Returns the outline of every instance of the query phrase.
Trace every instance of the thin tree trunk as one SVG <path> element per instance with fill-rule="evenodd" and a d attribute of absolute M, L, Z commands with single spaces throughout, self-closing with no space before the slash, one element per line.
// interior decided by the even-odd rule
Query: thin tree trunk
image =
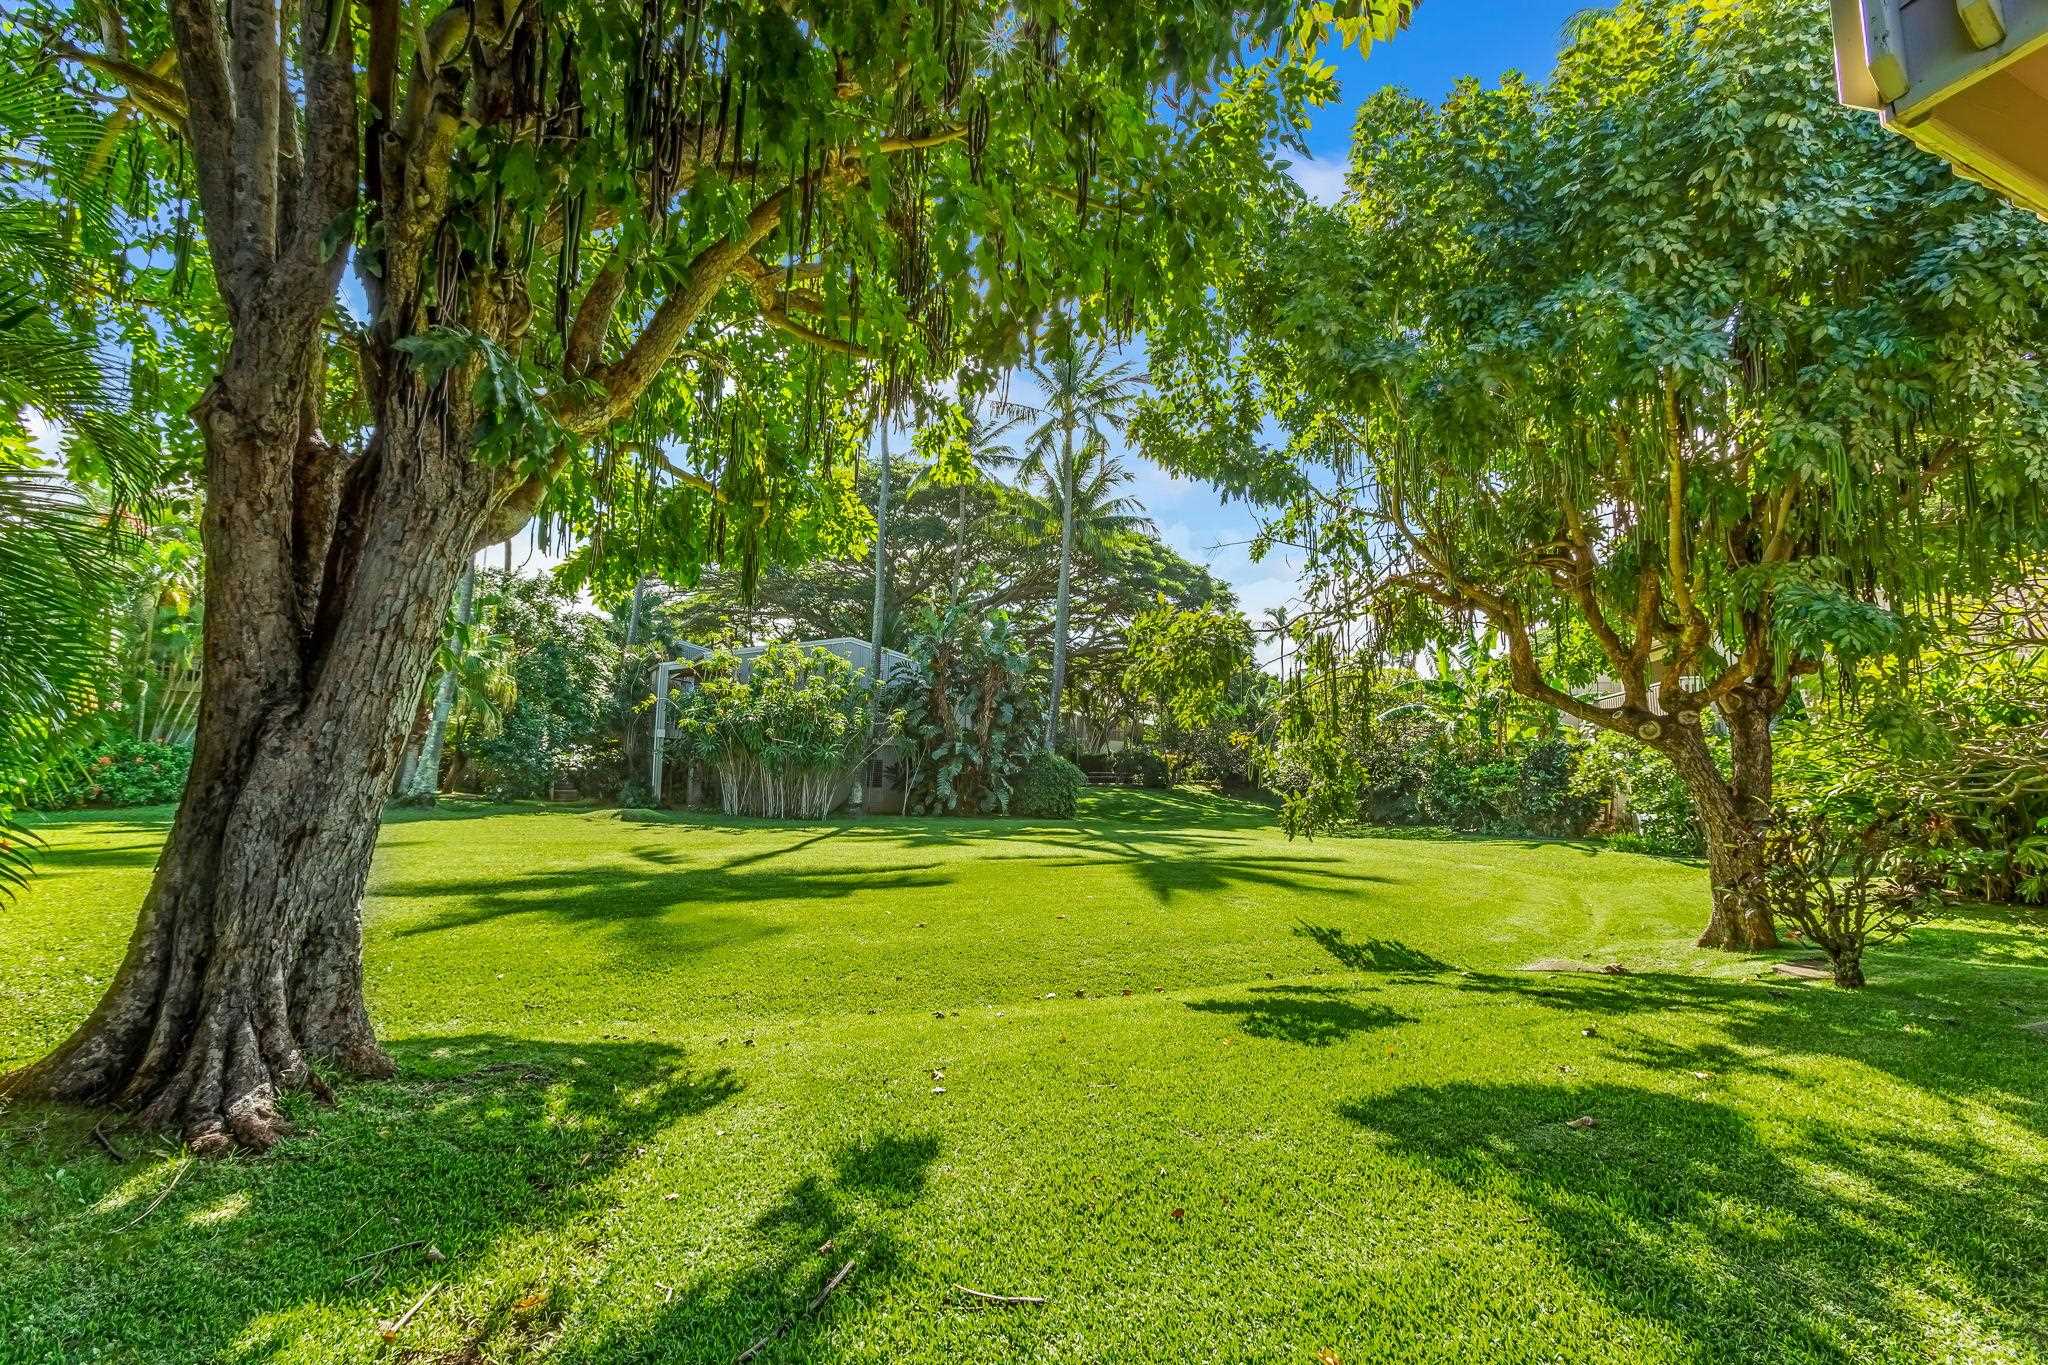
<path fill-rule="evenodd" d="M 438 795 L 444 738 L 452 709 L 457 685 L 455 672 L 452 668 L 443 670 L 438 681 L 429 723 L 411 765 L 408 782 L 403 790 L 403 799 L 412 804 L 432 805 Z M 471 621 L 475 575 L 473 561 L 460 577 L 456 594 L 456 615 L 459 625 L 467 626 Z"/>
<path fill-rule="evenodd" d="M 871 627 L 870 679 L 876 683 L 881 682 L 888 572 L 887 548 L 891 485 L 889 442 L 889 415 L 885 410 L 880 417 L 880 450 L 878 476 L 877 532 L 875 546 L 874 591 Z"/>
<path fill-rule="evenodd" d="M 1056 752 L 1060 731 L 1060 717 L 1066 668 L 1072 557 L 1074 482 L 1072 431 L 1070 424 L 1063 431 L 1062 467 L 1060 480 L 1061 512 L 1060 555 L 1055 607 L 1052 674 L 1049 705 L 1045 730 L 1045 748 Z"/>
<path fill-rule="evenodd" d="M 964 592 L 967 573 L 967 540 L 968 496 L 967 485 L 963 482 L 957 490 L 955 561 L 955 586 L 956 596 Z"/>

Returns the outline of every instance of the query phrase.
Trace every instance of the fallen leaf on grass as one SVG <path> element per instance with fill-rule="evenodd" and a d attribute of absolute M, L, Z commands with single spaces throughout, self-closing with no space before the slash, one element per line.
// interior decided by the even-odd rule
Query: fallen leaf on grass
<path fill-rule="evenodd" d="M 1569 1121 L 1564 1125 L 1570 1128 L 1584 1130 L 1598 1127 L 1598 1122 L 1593 1116 L 1583 1115 Z"/>
<path fill-rule="evenodd" d="M 1332 1348 L 1325 1347 L 1318 1350 L 1315 1355 L 1316 1365 L 1341 1365 L 1341 1359 L 1338 1353 Z"/>
<path fill-rule="evenodd" d="M 1175 1207 L 1170 1212 L 1170 1218 L 1178 1223 L 1184 1221 L 1185 1211 L 1183 1207 Z"/>
<path fill-rule="evenodd" d="M 543 1303 L 546 1298 L 546 1291 L 535 1291 L 516 1301 L 512 1306 L 514 1312 L 522 1313 L 529 1312 Z"/>

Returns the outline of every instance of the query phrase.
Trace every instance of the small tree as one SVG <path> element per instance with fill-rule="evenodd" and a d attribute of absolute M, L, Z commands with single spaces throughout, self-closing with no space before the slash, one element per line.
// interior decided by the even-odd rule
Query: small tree
<path fill-rule="evenodd" d="M 682 752 L 710 765 L 718 775 L 721 806 L 726 814 L 821 820 L 839 807 L 872 747 L 873 691 L 861 672 L 828 650 L 777 643 L 758 656 L 742 678 L 735 656 L 723 651 L 696 665 L 697 687 L 676 705 Z"/>
<path fill-rule="evenodd" d="M 1863 956 L 1868 946 L 1894 939 L 1941 908 L 1941 894 L 1929 886 L 1895 878 L 1901 847 L 1915 841 L 1909 819 L 1900 815 L 1851 820 L 1823 807 L 1798 813 L 1781 809 L 1762 839 L 1764 871 L 1758 885 L 1765 904 L 1776 918 L 1796 926 L 1806 939 L 1829 956 L 1837 986 L 1854 989 L 1864 986 Z"/>

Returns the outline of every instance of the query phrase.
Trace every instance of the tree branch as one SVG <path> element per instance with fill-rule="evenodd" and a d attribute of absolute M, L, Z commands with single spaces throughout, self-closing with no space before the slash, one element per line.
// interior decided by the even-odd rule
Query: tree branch
<path fill-rule="evenodd" d="M 738 262 L 737 271 L 746 278 L 755 294 L 765 321 L 807 344 L 860 359 L 874 359 L 872 353 L 851 340 L 836 337 L 794 320 L 789 311 L 792 306 L 812 312 L 821 311 L 815 300 L 792 295 L 777 286 L 777 269 L 749 254 Z"/>
<path fill-rule="evenodd" d="M 232 173 L 234 159 L 230 133 L 234 120 L 234 99 L 227 68 L 225 47 L 212 0 L 169 0 L 168 11 L 176 50 L 187 140 L 192 144 L 204 227 L 216 262 L 226 258 L 234 238 L 238 210 Z"/>
<path fill-rule="evenodd" d="M 564 371 L 572 376 L 586 375 L 601 358 L 604 340 L 626 285 L 626 269 L 619 250 L 615 249 L 597 273 L 586 290 L 564 342 Z"/>
<path fill-rule="evenodd" d="M 564 424 L 582 435 L 602 428 L 629 410 L 723 286 L 779 224 L 787 191 L 778 189 L 752 210 L 740 235 L 707 245 L 692 261 L 681 286 L 667 295 L 642 333 L 616 362 L 595 367 L 589 375 L 601 389 L 597 397 L 581 396 L 570 401 L 556 414 Z"/>
<path fill-rule="evenodd" d="M 278 156 L 283 97 L 278 0 L 243 0 L 229 7 L 229 62 L 234 113 L 229 141 L 234 160 L 229 172 L 237 204 L 232 255 L 216 264 L 252 301 L 263 286 L 277 252 L 280 190 Z"/>

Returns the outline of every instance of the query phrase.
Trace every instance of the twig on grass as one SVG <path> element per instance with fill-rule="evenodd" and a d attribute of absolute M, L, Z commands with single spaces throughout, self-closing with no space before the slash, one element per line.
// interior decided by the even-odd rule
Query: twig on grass
<path fill-rule="evenodd" d="M 441 1281 L 435 1281 L 397 1320 L 380 1320 L 378 1326 L 380 1334 L 387 1343 L 393 1341 L 432 1296 L 441 1286 Z"/>
<path fill-rule="evenodd" d="M 825 1284 L 810 1304 L 807 1311 L 814 1314 L 821 1308 L 831 1295 L 838 1291 L 856 1268 L 856 1262 L 852 1259 L 848 1259 Z"/>
<path fill-rule="evenodd" d="M 168 1184 L 138 1216 L 119 1230 L 126 1231 L 136 1226 L 159 1207 L 175 1188 L 194 1159 L 188 1155 L 181 1163 Z"/>
<path fill-rule="evenodd" d="M 993 1306 L 1041 1306 L 1047 1304 L 1047 1299 L 1040 1296 L 995 1294 L 956 1284 L 951 1287 L 952 1291 L 978 1304 Z"/>
<path fill-rule="evenodd" d="M 108 1155 L 117 1164 L 124 1164 L 127 1158 L 111 1141 L 104 1131 L 101 1125 L 95 1124 L 91 1131 L 90 1136 Z"/>
<path fill-rule="evenodd" d="M 361 1254 L 351 1259 L 358 1261 L 379 1258 L 390 1253 L 424 1245 L 426 1239 L 420 1238 L 392 1245 L 379 1250 Z"/>
<path fill-rule="evenodd" d="M 824 1305 L 851 1277 L 857 1266 L 855 1259 L 848 1259 L 827 1280 L 805 1310 L 807 1315 L 815 1315 Z M 797 1320 L 795 1315 L 783 1319 L 773 1330 L 755 1341 L 735 1357 L 733 1365 L 748 1365 L 774 1342 L 788 1335 Z"/>

